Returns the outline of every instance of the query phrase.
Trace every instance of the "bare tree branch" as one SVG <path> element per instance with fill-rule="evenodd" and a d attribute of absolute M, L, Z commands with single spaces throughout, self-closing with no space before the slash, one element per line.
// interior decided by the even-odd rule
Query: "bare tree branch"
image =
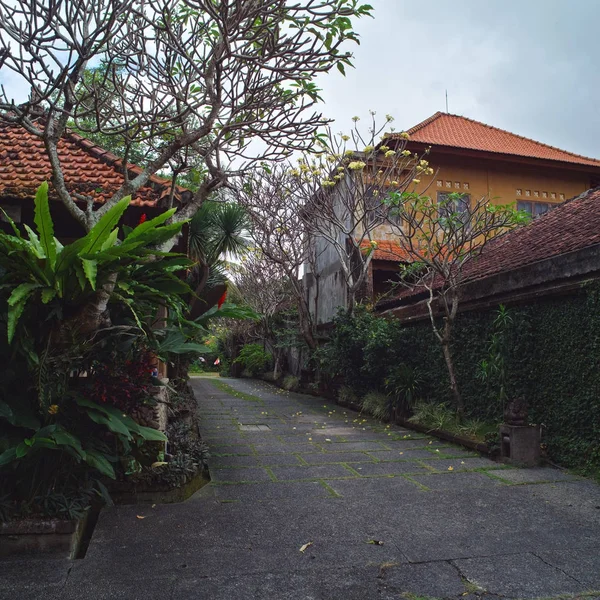
<path fill-rule="evenodd" d="M 294 151 L 311 149 L 316 131 L 327 121 L 316 109 L 320 91 L 312 81 L 317 74 L 351 65 L 351 54 L 343 49 L 347 42 L 357 42 L 351 19 L 371 14 L 371 8 L 351 0 L 306 0 L 301 3 L 290 0 L 161 0 L 151 3 L 137 0 L 0 0 L 0 66 L 14 73 L 33 90 L 27 102 L 19 104 L 4 87 L 0 99 L 0 118 L 19 124 L 43 140 L 52 166 L 54 188 L 73 216 L 89 229 L 108 209 L 125 196 L 134 193 L 171 162 L 185 163 L 188 148 L 206 165 L 205 176 L 191 202 L 175 215 L 175 220 L 188 219 L 211 193 L 226 184 L 229 175 L 244 173 L 259 161 L 282 159 Z M 70 120 L 85 133 L 121 137 L 127 147 L 141 143 L 148 149 L 148 159 L 141 173 L 125 179 L 120 189 L 102 207 L 81 209 L 64 180 L 58 144 Z M 102 60 L 104 67 L 91 78 L 83 77 L 86 67 Z"/>

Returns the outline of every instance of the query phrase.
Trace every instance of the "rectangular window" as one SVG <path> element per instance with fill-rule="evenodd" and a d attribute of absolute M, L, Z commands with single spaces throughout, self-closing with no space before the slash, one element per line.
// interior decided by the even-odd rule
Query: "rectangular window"
<path fill-rule="evenodd" d="M 524 211 L 531 215 L 533 214 L 532 202 L 519 200 L 518 202 L 517 200 L 517 209 L 520 211 Z"/>
<path fill-rule="evenodd" d="M 551 204 L 542 202 L 538 202 L 526 201 L 519 200 L 517 203 L 517 209 L 522 210 L 530 214 L 534 218 L 538 217 L 544 214 L 553 208 Z"/>
<path fill-rule="evenodd" d="M 387 194 L 392 188 L 375 187 L 365 190 L 364 204 L 365 210 L 365 221 L 367 226 L 372 225 L 375 221 L 378 224 L 384 224 L 386 216 L 393 223 L 397 225 L 401 225 L 402 220 L 400 216 L 400 210 L 397 208 L 387 208 L 384 204 L 384 200 Z"/>
<path fill-rule="evenodd" d="M 437 192 L 437 202 L 441 205 L 439 209 L 439 217 L 449 217 L 455 213 L 464 214 L 466 219 L 468 216 L 468 210 L 470 207 L 470 194 L 454 194 L 442 192 Z"/>
<path fill-rule="evenodd" d="M 372 187 L 365 190 L 364 203 L 364 211 L 365 225 L 368 227 L 377 221 L 381 221 L 381 207 L 382 203 L 379 191 L 376 187 Z"/>

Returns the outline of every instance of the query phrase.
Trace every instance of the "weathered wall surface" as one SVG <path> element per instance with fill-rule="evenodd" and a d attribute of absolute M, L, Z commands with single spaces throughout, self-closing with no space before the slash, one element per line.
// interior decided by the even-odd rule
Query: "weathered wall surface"
<path fill-rule="evenodd" d="M 314 242 L 317 246 L 317 271 L 319 275 L 318 287 L 314 277 L 307 276 L 307 280 L 311 280 L 312 284 L 308 286 L 309 305 L 313 316 L 316 320 L 316 325 L 328 323 L 332 320 L 340 306 L 346 306 L 347 300 L 347 288 L 339 258 L 333 246 L 321 238 L 317 238 Z"/>
<path fill-rule="evenodd" d="M 315 244 L 316 260 L 316 271 L 318 275 L 318 287 L 314 277 L 307 276 L 308 297 L 311 313 L 317 325 L 331 322 L 339 307 L 347 306 L 348 296 L 347 287 L 342 267 L 338 253 L 332 243 L 317 235 L 310 243 Z M 339 217 L 343 216 L 343 207 L 338 200 L 337 207 Z M 341 245 L 345 245 L 344 235 L 340 234 L 337 241 Z M 346 219 L 350 219 L 351 215 L 346 215 Z"/>

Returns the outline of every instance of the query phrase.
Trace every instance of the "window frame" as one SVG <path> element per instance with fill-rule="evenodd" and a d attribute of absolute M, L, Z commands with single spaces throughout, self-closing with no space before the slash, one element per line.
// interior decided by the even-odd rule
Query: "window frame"
<path fill-rule="evenodd" d="M 529 214 L 532 219 L 536 219 L 554 209 L 556 205 L 552 203 L 548 202 L 542 202 L 533 200 L 529 200 L 517 199 L 517 210 L 523 210 Z M 542 212 L 536 212 L 538 208 L 544 206 L 547 208 Z M 524 208 L 523 205 L 529 205 L 531 209 Z"/>
<path fill-rule="evenodd" d="M 469 193 L 453 192 L 437 191 L 437 195 L 436 200 L 438 205 L 446 197 L 453 195 L 460 195 L 460 201 L 463 208 L 461 210 L 459 205 L 458 210 L 453 210 L 452 212 L 464 213 L 468 215 L 468 212 L 471 206 L 471 194 Z M 446 212 L 446 208 L 438 208 L 438 219 L 446 218 L 449 216 L 447 214 L 443 214 Z M 465 225 L 464 221 L 462 225 Z"/>

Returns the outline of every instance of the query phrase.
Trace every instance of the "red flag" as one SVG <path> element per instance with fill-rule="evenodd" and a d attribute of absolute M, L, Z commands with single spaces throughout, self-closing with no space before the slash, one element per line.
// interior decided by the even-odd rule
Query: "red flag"
<path fill-rule="evenodd" d="M 227 292 L 227 290 L 225 290 L 218 302 L 218 309 L 220 309 L 226 300 Z"/>

